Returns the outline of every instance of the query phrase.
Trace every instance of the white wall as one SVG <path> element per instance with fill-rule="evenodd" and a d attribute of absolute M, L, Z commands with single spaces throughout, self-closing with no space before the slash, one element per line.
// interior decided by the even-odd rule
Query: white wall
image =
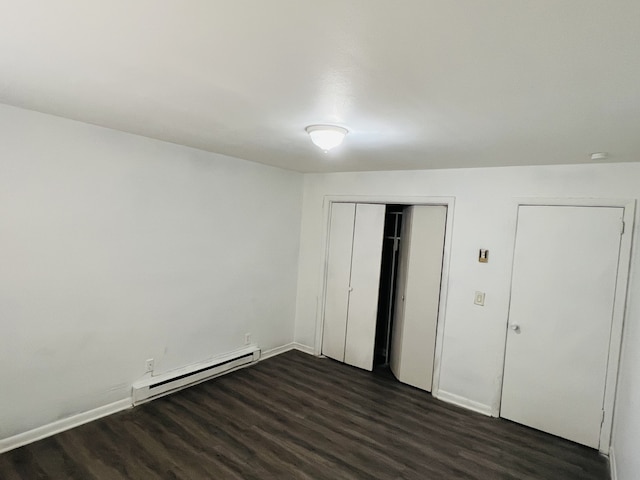
<path fill-rule="evenodd" d="M 0 108 L 0 439 L 130 396 L 131 382 L 143 376 L 146 358 L 155 358 L 158 373 L 243 347 L 245 331 L 253 333 L 253 341 L 266 350 L 293 341 L 302 186 L 302 175 L 278 169 L 7 106 Z"/>
<path fill-rule="evenodd" d="M 305 179 L 295 341 L 314 346 L 319 289 L 322 278 L 322 240 L 324 228 L 323 200 L 326 195 L 427 196 L 455 196 L 448 296 L 446 311 L 440 390 L 458 396 L 483 409 L 496 412 L 499 403 L 509 295 L 511 266 L 516 217 L 516 197 L 640 198 L 640 163 L 626 164 L 463 169 L 306 175 Z M 640 470 L 640 459 L 631 452 L 638 443 L 640 428 L 640 353 L 640 303 L 638 299 L 640 286 L 632 277 L 628 301 L 627 336 L 621 373 L 623 387 L 618 402 L 617 431 L 614 442 L 621 469 L 626 475 L 619 478 L 632 478 L 628 472 Z M 487 265 L 477 262 L 478 248 L 489 248 L 490 260 Z M 475 290 L 486 292 L 485 307 L 480 307 L 473 304 Z M 640 268 L 639 256 L 635 251 L 632 262 L 634 272 Z"/>

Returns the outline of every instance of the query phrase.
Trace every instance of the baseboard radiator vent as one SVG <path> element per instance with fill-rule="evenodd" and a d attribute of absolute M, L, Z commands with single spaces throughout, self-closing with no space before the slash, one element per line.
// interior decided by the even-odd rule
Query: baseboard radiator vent
<path fill-rule="evenodd" d="M 210 360 L 171 371 L 167 373 L 142 379 L 134 383 L 132 389 L 132 405 L 137 405 L 185 388 L 257 362 L 260 358 L 260 348 L 256 346 L 251 346 Z"/>

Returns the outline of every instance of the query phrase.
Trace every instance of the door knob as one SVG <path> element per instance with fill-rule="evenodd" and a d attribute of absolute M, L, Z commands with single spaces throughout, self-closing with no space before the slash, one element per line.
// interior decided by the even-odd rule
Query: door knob
<path fill-rule="evenodd" d="M 511 325 L 511 329 L 516 333 L 520 333 L 520 326 L 516 324 L 512 324 L 514 325 Z"/>

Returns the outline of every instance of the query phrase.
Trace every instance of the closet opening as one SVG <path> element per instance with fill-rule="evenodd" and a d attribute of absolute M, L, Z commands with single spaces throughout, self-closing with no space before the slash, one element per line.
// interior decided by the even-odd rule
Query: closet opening
<path fill-rule="evenodd" d="M 379 287 L 373 369 L 387 371 L 389 366 L 393 324 L 396 300 L 399 255 L 401 238 L 404 205 L 392 205 L 386 205 L 385 213 L 384 230 L 381 261 L 380 283 Z"/>
<path fill-rule="evenodd" d="M 369 371 L 391 372 L 399 381 L 427 391 L 431 390 L 435 350 L 447 208 L 443 205 L 412 205 L 336 202 L 331 204 L 328 235 L 322 334 L 322 354 L 330 358 Z"/>

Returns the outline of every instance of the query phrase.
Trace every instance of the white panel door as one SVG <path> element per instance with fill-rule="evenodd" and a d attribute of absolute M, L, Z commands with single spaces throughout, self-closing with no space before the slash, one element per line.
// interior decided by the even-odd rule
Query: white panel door
<path fill-rule="evenodd" d="M 332 203 L 329 230 L 326 289 L 324 316 L 324 326 L 322 348 L 322 353 L 328 357 L 343 362 L 344 358 L 349 296 L 349 288 L 355 213 L 355 203 Z"/>
<path fill-rule="evenodd" d="M 512 282 L 512 290 L 500 416 L 532 427 L 598 449 L 618 263 L 623 213 L 623 208 L 539 206 L 521 206 L 519 210 Z"/>
<path fill-rule="evenodd" d="M 367 204 L 357 204 L 356 209 L 351 266 L 351 277 L 345 352 L 344 361 L 348 364 L 367 370 L 372 370 L 373 362 L 380 276 L 385 214 L 385 205 Z"/>
<path fill-rule="evenodd" d="M 391 370 L 399 381 L 431 392 L 436 336 L 447 208 L 443 206 L 413 206 L 405 210 L 407 215 L 403 220 L 403 230 L 400 265 L 398 289 L 392 339 Z"/>

